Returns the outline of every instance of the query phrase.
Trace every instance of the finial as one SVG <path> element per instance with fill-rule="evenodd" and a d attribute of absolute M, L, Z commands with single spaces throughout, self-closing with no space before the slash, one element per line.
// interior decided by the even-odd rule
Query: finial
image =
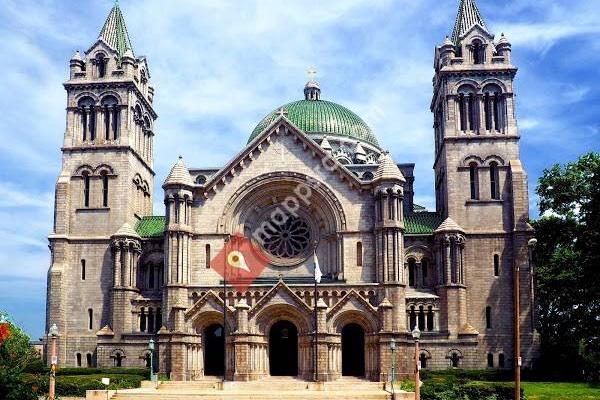
<path fill-rule="evenodd" d="M 277 115 L 281 117 L 286 117 L 288 116 L 288 112 L 286 108 L 284 107 L 280 107 L 276 112 Z"/>
<path fill-rule="evenodd" d="M 315 78 L 317 74 L 317 70 L 313 67 L 309 67 L 307 71 L 308 76 L 309 78 L 309 82 L 315 82 Z"/>

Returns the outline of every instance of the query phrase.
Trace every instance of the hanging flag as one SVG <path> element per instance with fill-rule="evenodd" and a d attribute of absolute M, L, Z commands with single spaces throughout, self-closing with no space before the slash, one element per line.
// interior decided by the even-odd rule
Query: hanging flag
<path fill-rule="evenodd" d="M 322 273 L 320 269 L 318 259 L 316 253 L 316 249 L 313 254 L 314 262 L 314 278 L 316 283 L 321 283 Z"/>

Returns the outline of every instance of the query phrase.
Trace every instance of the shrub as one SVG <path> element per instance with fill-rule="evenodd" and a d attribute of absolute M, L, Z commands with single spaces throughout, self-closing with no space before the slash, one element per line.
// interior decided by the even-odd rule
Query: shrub
<path fill-rule="evenodd" d="M 149 369 L 145 368 L 125 368 L 121 367 L 107 368 L 92 368 L 70 367 L 63 368 L 59 368 L 56 374 L 58 376 L 71 376 L 94 375 L 100 374 L 121 375 L 136 375 L 144 377 L 149 377 Z"/>

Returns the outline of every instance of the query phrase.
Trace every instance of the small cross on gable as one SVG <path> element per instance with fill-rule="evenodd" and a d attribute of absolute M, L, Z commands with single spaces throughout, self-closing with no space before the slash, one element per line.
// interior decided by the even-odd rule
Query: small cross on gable
<path fill-rule="evenodd" d="M 288 115 L 288 111 L 284 107 L 280 107 L 276 112 L 276 113 L 278 116 L 287 117 Z"/>

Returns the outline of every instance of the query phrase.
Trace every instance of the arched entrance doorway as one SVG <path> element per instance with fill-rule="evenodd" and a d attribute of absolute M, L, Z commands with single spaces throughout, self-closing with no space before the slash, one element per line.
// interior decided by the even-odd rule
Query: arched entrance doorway
<path fill-rule="evenodd" d="M 286 320 L 282 320 L 275 323 L 271 328 L 269 334 L 269 361 L 270 375 L 275 376 L 298 376 L 298 334 L 296 326 L 292 323 Z"/>
<path fill-rule="evenodd" d="M 204 347 L 204 375 L 211 376 L 222 376 L 224 372 L 224 346 L 223 327 L 219 324 L 213 324 L 204 329 L 203 337 Z"/>
<path fill-rule="evenodd" d="M 363 328 L 359 325 L 354 323 L 351 323 L 344 326 L 342 330 L 342 376 L 350 376 L 365 377 L 365 356 L 364 352 L 365 344 L 365 337 Z"/>

